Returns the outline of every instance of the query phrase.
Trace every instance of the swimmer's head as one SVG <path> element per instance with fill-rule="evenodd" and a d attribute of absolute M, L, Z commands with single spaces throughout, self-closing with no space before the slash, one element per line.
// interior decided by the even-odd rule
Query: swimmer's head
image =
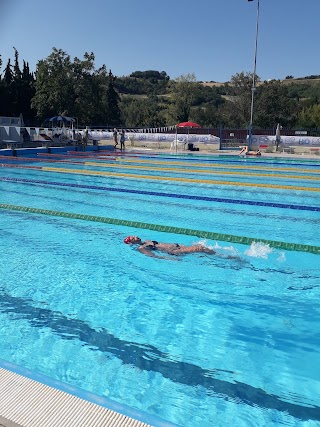
<path fill-rule="evenodd" d="M 125 244 L 139 244 L 141 243 L 141 239 L 137 236 L 129 236 L 125 238 L 124 241 Z"/>

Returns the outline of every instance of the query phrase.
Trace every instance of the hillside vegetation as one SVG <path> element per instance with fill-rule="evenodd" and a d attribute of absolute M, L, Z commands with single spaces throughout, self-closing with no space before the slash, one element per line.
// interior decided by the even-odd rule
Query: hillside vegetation
<path fill-rule="evenodd" d="M 149 95 L 164 96 L 170 97 L 170 77 L 163 71 L 161 72 L 148 70 L 150 71 L 138 71 L 133 73 L 129 76 L 121 77 L 117 77 L 115 83 L 115 87 L 121 95 L 131 95 L 137 99 L 140 95 L 145 97 Z M 289 76 L 285 79 L 281 80 L 274 80 L 289 88 L 289 97 L 297 97 L 307 99 L 318 94 L 320 86 L 320 76 L 310 76 L 295 78 Z M 234 81 L 229 82 L 199 81 L 200 92 L 204 95 L 207 100 L 218 95 L 223 95 L 227 98 L 233 96 Z M 268 83 L 271 81 L 260 81 L 258 78 L 257 87 Z"/>
<path fill-rule="evenodd" d="M 133 72 L 128 76 L 116 76 L 104 66 L 95 69 L 95 57 L 93 53 L 85 53 L 83 59 L 73 58 L 61 49 L 53 48 L 52 52 L 47 58 L 38 60 L 36 74 L 31 72 L 26 61 L 20 69 L 19 52 L 14 48 L 14 61 L 9 60 L 2 72 L 1 54 L 0 56 L 0 116 L 18 116 L 22 114 L 27 125 L 44 125 L 47 118 L 61 114 L 77 118 L 79 125 L 83 126 L 160 127 L 171 126 L 184 121 L 194 121 L 205 127 L 247 128 L 250 122 L 252 85 L 253 74 L 243 71 L 232 76 L 229 82 L 198 82 L 194 73 L 182 75 L 173 81 L 165 71 L 150 70 Z M 300 128 L 320 128 L 320 75 L 314 75 L 296 79 L 288 75 L 285 80 L 263 81 L 256 75 L 256 88 L 254 102 L 254 126 L 274 128 L 279 122 L 283 127 Z"/>
<path fill-rule="evenodd" d="M 199 82 L 189 76 L 181 76 L 181 81 L 172 81 L 165 72 L 148 71 L 144 72 L 134 72 L 129 77 L 118 77 L 115 81 L 115 87 L 121 95 L 124 111 L 128 112 L 132 109 L 130 122 L 135 123 L 134 114 L 137 114 L 137 109 L 147 107 L 151 102 L 156 103 L 158 122 L 170 124 L 168 117 L 175 117 L 171 110 L 173 102 L 180 106 L 180 110 L 185 108 L 178 99 L 176 90 L 183 84 L 189 83 L 190 88 L 184 87 L 189 92 L 187 112 L 184 117 L 186 121 L 191 119 L 205 126 L 247 127 L 250 119 L 252 73 L 239 73 L 232 77 L 230 82 Z M 289 76 L 283 80 L 261 81 L 258 76 L 256 82 L 257 90 L 255 96 L 255 113 L 254 122 L 256 127 L 275 127 L 279 122 L 284 127 L 294 127 L 313 128 L 320 127 L 319 103 L 320 99 L 320 76 L 308 76 L 304 78 L 295 78 Z M 182 98 L 187 95 L 183 91 L 179 93 Z M 136 108 L 132 107 L 134 102 Z"/>

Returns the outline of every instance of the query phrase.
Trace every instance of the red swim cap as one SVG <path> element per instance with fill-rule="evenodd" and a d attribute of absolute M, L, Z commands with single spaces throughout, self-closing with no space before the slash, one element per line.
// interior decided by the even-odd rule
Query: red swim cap
<path fill-rule="evenodd" d="M 129 236 L 124 239 L 124 243 L 127 244 L 131 243 L 131 236 Z"/>

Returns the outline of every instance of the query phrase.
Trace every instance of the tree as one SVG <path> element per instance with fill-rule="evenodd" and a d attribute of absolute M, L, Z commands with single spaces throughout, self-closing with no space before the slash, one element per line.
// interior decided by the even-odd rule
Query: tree
<path fill-rule="evenodd" d="M 143 100 L 132 99 L 126 98 L 122 98 L 122 123 L 127 127 L 143 127 L 145 119 L 145 101 Z"/>
<path fill-rule="evenodd" d="M 163 103 L 160 102 L 157 96 L 153 95 L 149 95 L 146 99 L 131 99 L 124 97 L 122 101 L 122 120 L 123 124 L 127 127 L 159 127 L 165 125 L 165 119 L 163 115 L 163 109 L 164 111 Z"/>
<path fill-rule="evenodd" d="M 15 116 L 19 116 L 20 112 L 21 99 L 23 95 L 22 84 L 22 75 L 19 64 L 19 54 L 16 48 L 14 47 L 13 47 L 15 54 L 15 59 L 13 69 L 13 79 L 11 85 L 12 107 L 12 114 Z"/>
<path fill-rule="evenodd" d="M 130 77 L 134 77 L 147 79 L 162 80 L 169 80 L 169 77 L 165 71 L 160 72 L 158 71 L 152 70 L 148 70 L 146 71 L 136 71 L 130 74 Z"/>
<path fill-rule="evenodd" d="M 107 124 L 114 126 L 120 125 L 121 121 L 121 114 L 119 106 L 119 101 L 120 99 L 118 93 L 115 91 L 114 86 L 114 82 L 116 78 L 112 73 L 110 69 L 108 78 L 108 82 L 106 96 L 107 118 Z"/>
<path fill-rule="evenodd" d="M 79 123 L 93 126 L 102 125 L 118 126 L 122 124 L 134 127 L 159 127 L 190 120 L 198 122 L 207 127 L 230 127 L 247 128 L 250 120 L 252 85 L 252 73 L 241 72 L 232 76 L 230 82 L 218 87 L 210 87 L 197 82 L 194 73 L 183 75 L 172 81 L 165 71 L 150 70 L 133 72 L 130 76 L 116 77 L 105 66 L 95 69 L 93 53 L 85 53 L 83 59 L 75 58 L 73 61 L 65 51 L 54 48 L 48 57 L 39 61 L 35 75 L 31 73 L 27 62 L 23 60 L 23 68 L 19 63 L 19 52 L 14 48 L 14 62 L 9 59 L 4 71 L 0 54 L 0 115 L 18 116 L 21 112 L 29 124 L 39 124 L 49 116 L 61 114 L 77 117 Z M 255 127 L 275 127 L 278 122 L 283 126 L 302 126 L 313 127 L 318 123 L 317 118 L 320 93 L 319 75 L 314 75 L 294 80 L 289 74 L 284 81 L 274 81 L 261 83 L 256 75 L 257 86 L 254 101 L 254 114 L 253 121 Z M 34 109 L 30 107 L 31 98 Z"/>
<path fill-rule="evenodd" d="M 1 82 L 1 96 L 0 111 L 0 115 L 5 116 L 14 116 L 14 100 L 15 98 L 13 80 L 14 82 L 12 67 L 10 57 L 4 70 L 3 78 Z"/>
<path fill-rule="evenodd" d="M 160 73 L 157 71 L 137 71 L 126 77 L 117 77 L 114 83 L 115 89 L 121 93 L 126 94 L 145 94 L 150 95 L 154 93 L 158 95 L 166 93 L 169 79 L 170 79 L 164 71 Z"/>
<path fill-rule="evenodd" d="M 115 78 L 110 71 L 108 75 L 105 64 L 96 71 L 94 64 L 95 57 L 93 53 L 85 53 L 83 59 L 76 58 L 72 61 L 69 55 L 64 51 L 53 48 L 52 53 L 44 60 L 39 61 L 37 65 L 36 78 L 36 93 L 32 101 L 32 105 L 36 108 L 39 119 L 43 120 L 47 117 L 53 115 L 62 114 L 78 118 L 78 122 L 93 125 L 99 124 L 120 125 L 120 120 L 119 97 L 114 88 L 114 82 Z"/>
<path fill-rule="evenodd" d="M 29 65 L 27 62 L 23 61 L 23 67 L 21 75 L 21 92 L 19 98 L 19 109 L 23 116 L 25 124 L 30 124 L 34 123 L 35 118 L 36 114 L 35 110 L 31 106 L 31 101 L 35 94 L 35 90 L 34 83 L 35 82 L 33 73 L 30 72 Z"/>
<path fill-rule="evenodd" d="M 19 64 L 19 54 L 16 48 L 14 46 L 15 56 L 15 60 L 13 73 L 14 77 L 15 80 L 18 81 L 20 80 L 22 76 Z"/>
<path fill-rule="evenodd" d="M 298 126 L 302 127 L 303 128 L 320 128 L 320 105 L 313 105 L 311 106 L 303 109 L 300 113 L 298 117 Z"/>
<path fill-rule="evenodd" d="M 196 76 L 193 72 L 192 74 L 182 75 L 178 77 L 175 81 L 171 81 L 170 91 L 171 97 L 171 105 L 168 112 L 169 114 L 169 119 L 175 123 L 183 122 L 189 120 L 191 108 L 196 97 L 199 89 L 199 84 L 196 80 Z"/>
<path fill-rule="evenodd" d="M 209 103 L 204 106 L 200 107 L 196 107 L 195 109 L 192 109 L 192 120 L 196 122 L 197 123 L 201 123 L 202 127 L 210 127 L 217 128 L 221 126 L 222 122 L 221 111 L 221 107 L 216 107 L 215 103 Z"/>
<path fill-rule="evenodd" d="M 146 101 L 146 113 L 145 122 L 147 127 L 157 127 L 164 126 L 165 124 L 165 119 L 163 114 L 164 104 L 164 103 L 159 101 L 159 97 L 154 94 L 150 94 L 152 95 L 149 95 Z"/>
<path fill-rule="evenodd" d="M 89 53 L 85 52 L 83 61 L 76 57 L 72 65 L 72 70 L 74 105 L 70 112 L 70 115 L 78 118 L 80 123 L 87 124 L 103 123 L 106 112 L 106 108 L 102 101 L 103 95 L 106 91 L 107 81 L 107 73 L 105 65 L 95 71 L 94 62 L 95 58 L 93 53 Z"/>
<path fill-rule="evenodd" d="M 247 128 L 250 122 L 251 104 L 252 91 L 253 73 L 245 72 L 247 73 L 242 72 L 236 74 L 232 76 L 230 80 L 229 91 L 229 98 L 225 105 L 223 109 L 224 117 L 230 122 L 230 126 L 238 127 L 242 127 Z M 256 74 L 256 84 L 260 83 L 260 78 Z"/>
<path fill-rule="evenodd" d="M 0 94 L 1 98 L 0 115 L 11 116 L 18 117 L 21 113 L 26 121 L 34 121 L 34 113 L 30 106 L 32 97 L 34 96 L 34 86 L 33 88 L 34 78 L 32 73 L 30 73 L 29 66 L 23 60 L 23 71 L 21 71 L 19 63 L 19 54 L 16 48 L 13 48 L 15 53 L 14 66 L 11 65 L 11 60 L 9 59 L 4 73 L 4 77 L 0 83 Z"/>
<path fill-rule="evenodd" d="M 272 80 L 261 85 L 257 93 L 255 107 L 255 118 L 254 122 L 256 126 L 264 128 L 271 127 L 275 127 L 279 123 L 283 126 L 293 126 L 295 122 L 297 109 L 296 102 L 288 97 L 288 89 L 286 85 L 281 84 L 280 80 Z"/>
<path fill-rule="evenodd" d="M 39 61 L 37 65 L 35 86 L 36 92 L 31 105 L 36 109 L 39 119 L 43 119 L 48 116 L 60 114 L 64 112 L 71 115 L 72 110 L 75 102 L 74 83 L 74 79 L 73 69 L 70 56 L 60 49 L 53 48 L 53 52 L 45 59 Z"/>
<path fill-rule="evenodd" d="M 9 57 L 7 65 L 4 71 L 4 75 L 3 79 L 6 84 L 9 85 L 13 82 L 13 74 L 11 62 L 11 60 Z"/>

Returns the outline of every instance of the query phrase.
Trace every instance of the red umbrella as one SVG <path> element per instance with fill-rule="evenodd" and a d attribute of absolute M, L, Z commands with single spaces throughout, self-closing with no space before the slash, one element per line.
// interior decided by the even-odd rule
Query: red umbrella
<path fill-rule="evenodd" d="M 196 128 L 200 128 L 202 127 L 198 124 L 193 122 L 187 121 L 189 122 L 183 122 L 176 125 L 178 127 L 183 127 Z"/>

